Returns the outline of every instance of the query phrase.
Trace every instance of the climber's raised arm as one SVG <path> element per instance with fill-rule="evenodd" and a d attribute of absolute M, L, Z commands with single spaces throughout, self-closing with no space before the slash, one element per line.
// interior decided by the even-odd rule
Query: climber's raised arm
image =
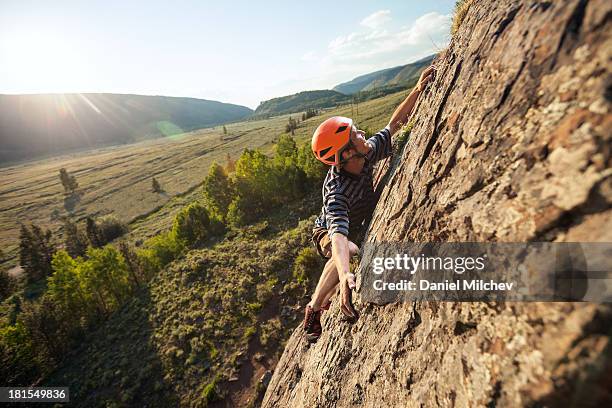
<path fill-rule="evenodd" d="M 433 65 L 424 70 L 421 74 L 418 82 L 404 101 L 397 107 L 392 116 L 388 125 L 391 135 L 394 135 L 401 127 L 407 123 L 416 103 L 419 95 L 424 90 L 426 85 L 433 77 L 434 68 Z"/>

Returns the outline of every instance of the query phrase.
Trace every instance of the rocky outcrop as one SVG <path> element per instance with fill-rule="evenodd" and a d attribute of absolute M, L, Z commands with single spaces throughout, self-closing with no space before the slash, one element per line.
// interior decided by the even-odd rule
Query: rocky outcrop
<path fill-rule="evenodd" d="M 565 241 L 612 241 L 612 173 L 610 161 L 612 118 L 611 31 L 612 3 L 604 0 L 559 1 L 474 1 L 447 50 L 438 59 L 437 79 L 420 98 L 410 139 L 387 165 L 386 183 L 366 240 L 371 241 Z M 579 303 L 402 303 L 379 306 L 363 303 L 357 293 L 355 301 L 361 317 L 353 324 L 341 320 L 336 303 L 323 317 L 324 334 L 315 345 L 307 346 L 298 328 L 288 342 L 264 397 L 263 407 L 530 406 L 602 406 L 611 401 L 612 362 L 610 337 L 611 309 L 606 305 Z M 362 259 L 358 272 L 372 260 Z"/>

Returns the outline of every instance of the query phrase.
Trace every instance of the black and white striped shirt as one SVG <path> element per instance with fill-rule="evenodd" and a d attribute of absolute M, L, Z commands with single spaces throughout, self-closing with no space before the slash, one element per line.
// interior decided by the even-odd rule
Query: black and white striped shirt
<path fill-rule="evenodd" d="M 326 228 L 330 237 L 336 232 L 349 236 L 349 228 L 358 228 L 371 213 L 376 205 L 373 182 L 373 167 L 376 162 L 391 155 L 392 147 L 390 129 L 386 127 L 366 141 L 372 148 L 366 157 L 364 165 L 359 175 L 352 174 L 335 166 L 331 166 L 327 174 L 322 188 L 323 204 L 321 213 L 314 223 L 316 227 Z"/>

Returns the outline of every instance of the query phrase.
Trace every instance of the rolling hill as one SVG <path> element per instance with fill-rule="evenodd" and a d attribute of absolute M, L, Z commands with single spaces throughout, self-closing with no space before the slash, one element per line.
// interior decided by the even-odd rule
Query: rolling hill
<path fill-rule="evenodd" d="M 345 94 L 353 94 L 360 92 L 367 91 L 386 86 L 397 85 L 410 82 L 412 80 L 416 80 L 420 74 L 421 70 L 431 64 L 436 55 L 434 54 L 412 63 L 382 70 L 367 74 L 357 77 L 350 81 L 335 86 L 332 90 Z"/>
<path fill-rule="evenodd" d="M 192 98 L 119 94 L 39 94 L 35 95 L 0 95 L 0 163 L 60 154 L 70 151 L 110 145 L 124 144 L 171 135 L 241 119 L 251 114 L 252 110 L 243 106 Z"/>
<path fill-rule="evenodd" d="M 274 98 L 263 102 L 255 109 L 254 116 L 261 116 L 299 112 L 308 109 L 317 109 L 333 107 L 343 103 L 347 103 L 351 99 L 349 96 L 333 90 L 315 90 L 313 91 L 304 91 L 296 94 Z"/>
<path fill-rule="evenodd" d="M 300 112 L 310 109 L 317 109 L 328 108 L 350 103 L 356 99 L 360 102 L 374 99 L 412 87 L 417 81 L 421 71 L 433 61 L 436 55 L 432 55 L 415 62 L 405 65 L 374 72 L 360 76 L 350 81 L 338 85 L 331 90 L 323 90 L 305 91 L 290 95 L 275 98 L 261 102 L 253 114 L 253 117 L 269 117 L 275 115 Z"/>

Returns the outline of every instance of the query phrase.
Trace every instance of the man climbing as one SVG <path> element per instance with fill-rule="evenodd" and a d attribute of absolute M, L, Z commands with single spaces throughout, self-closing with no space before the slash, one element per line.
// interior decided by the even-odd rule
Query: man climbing
<path fill-rule="evenodd" d="M 373 180 L 373 167 L 376 162 L 391 155 L 392 142 L 391 136 L 407 123 L 419 96 L 433 76 L 434 67 L 430 66 L 421 73 L 418 83 L 407 97 L 395 110 L 388 125 L 366 141 L 364 132 L 358 129 L 351 119 L 343 117 L 332 117 L 323 122 L 315 131 L 312 140 L 312 148 L 316 158 L 322 162 L 331 166 L 323 184 L 323 204 L 321 213 L 315 222 L 312 239 L 317 250 L 322 257 L 328 259 L 311 300 L 305 309 L 304 328 L 307 339 L 312 342 L 317 341 L 323 331 L 320 320 L 322 311 L 329 309 L 330 299 L 340 283 L 341 310 L 344 315 L 353 319 L 358 318 L 351 302 L 351 290 L 355 288 L 355 277 L 350 270 L 350 258 L 358 253 L 359 249 L 357 243 L 371 216 L 377 201 L 374 191 Z"/>

